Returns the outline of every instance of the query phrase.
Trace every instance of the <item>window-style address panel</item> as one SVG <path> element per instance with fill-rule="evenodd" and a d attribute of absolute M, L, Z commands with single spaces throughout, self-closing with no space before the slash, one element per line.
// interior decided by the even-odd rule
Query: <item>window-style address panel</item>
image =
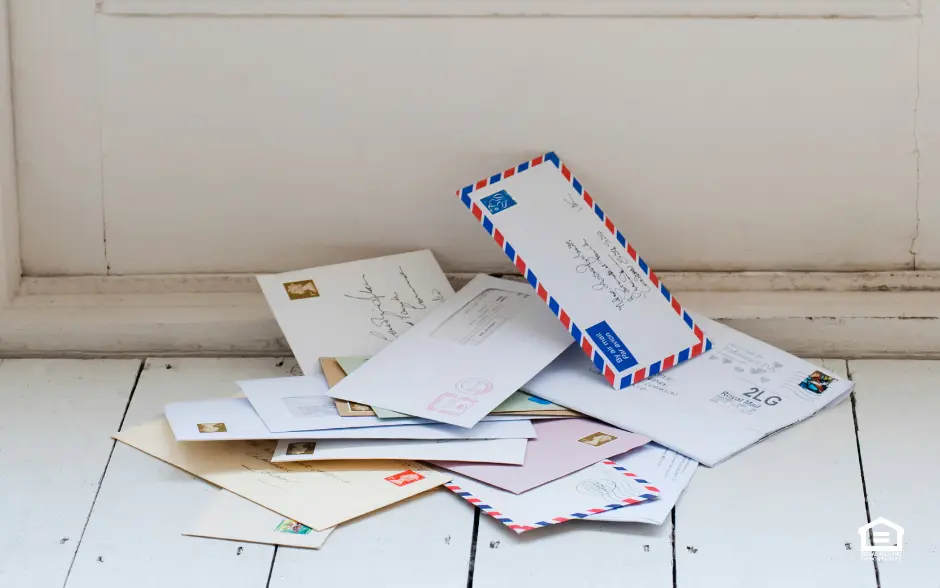
<path fill-rule="evenodd" d="M 460 17 L 528 17 L 553 16 L 662 17 L 749 17 L 884 18 L 916 16 L 920 14 L 919 0 L 98 0 L 99 13 L 122 15 L 199 15 L 240 16 L 263 15 L 404 17 L 415 16 Z"/>

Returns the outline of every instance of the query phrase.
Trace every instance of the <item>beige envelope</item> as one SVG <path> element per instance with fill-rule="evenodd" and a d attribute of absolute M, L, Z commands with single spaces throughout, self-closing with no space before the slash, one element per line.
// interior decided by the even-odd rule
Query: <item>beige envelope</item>
<path fill-rule="evenodd" d="M 222 441 L 211 443 L 177 442 L 166 420 L 162 418 L 118 433 L 112 437 L 150 455 L 316 530 L 321 531 L 441 485 L 450 479 L 446 475 L 411 461 L 365 460 L 325 462 L 270 463 L 276 443 L 272 441 Z"/>

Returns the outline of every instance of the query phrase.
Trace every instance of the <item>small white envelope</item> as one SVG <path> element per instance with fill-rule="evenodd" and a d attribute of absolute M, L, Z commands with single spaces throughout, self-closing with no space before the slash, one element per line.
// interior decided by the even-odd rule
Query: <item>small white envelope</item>
<path fill-rule="evenodd" d="M 206 509 L 196 521 L 192 522 L 183 535 L 304 548 L 319 549 L 335 527 L 319 531 L 287 518 L 226 490 L 222 489 L 213 498 Z"/>
<path fill-rule="evenodd" d="M 536 438 L 536 433 L 530 421 L 518 420 L 480 423 L 471 429 L 440 424 L 426 425 L 387 426 L 274 433 L 268 430 L 246 398 L 227 398 L 207 401 L 171 403 L 165 406 L 166 417 L 177 441 L 261 440 L 290 439 L 490 439 L 501 438 Z M 359 419 L 363 417 L 347 417 L 351 419 Z"/>
<path fill-rule="evenodd" d="M 329 390 L 328 394 L 335 398 L 357 402 L 464 427 L 472 427 L 573 343 L 570 336 L 526 284 L 480 274 L 460 291 L 407 332 Z"/>
<path fill-rule="evenodd" d="M 269 431 L 276 433 L 303 431 L 381 426 L 395 426 L 436 423 L 428 419 L 413 417 L 389 419 L 365 416 L 355 417 L 344 417 L 340 415 L 334 399 L 328 396 L 329 386 L 324 377 L 318 374 L 314 376 L 280 377 L 239 381 L 238 384 Z M 507 420 L 527 420 L 529 417 L 509 415 L 488 415 L 483 420 L 488 422 Z"/>
<path fill-rule="evenodd" d="M 583 519 L 599 513 L 639 504 L 647 500 L 655 500 L 659 494 L 658 487 L 648 480 L 610 461 L 606 460 L 520 494 L 502 490 L 448 471 L 453 479 L 445 487 L 519 534 L 527 531 L 576 519 Z"/>
<path fill-rule="evenodd" d="M 364 459 L 451 460 L 465 462 L 476 462 L 518 465 L 524 463 L 527 439 L 457 440 L 321 440 L 317 441 L 285 440 L 279 441 L 271 462 Z"/>
<path fill-rule="evenodd" d="M 659 499 L 641 503 L 628 508 L 613 510 L 588 517 L 586 521 L 603 521 L 632 522 L 662 525 L 677 502 L 681 494 L 690 482 L 699 464 L 691 459 L 654 443 L 650 443 L 609 459 L 629 471 L 642 472 L 656 481 L 656 487 L 660 490 Z"/>
<path fill-rule="evenodd" d="M 566 165 L 550 152 L 457 190 L 457 196 L 524 276 L 614 388 L 622 388 L 702 353 L 709 346 L 703 332 L 662 283 Z"/>
<path fill-rule="evenodd" d="M 658 443 L 711 467 L 769 436 L 807 418 L 848 395 L 855 387 L 851 381 L 719 323 L 697 315 L 697 320 L 707 328 L 715 347 L 704 355 L 632 386 L 627 392 L 612 391 L 591 363 L 575 351 L 566 352 L 523 387 L 525 391 L 619 427 L 648 437 Z"/>
<path fill-rule="evenodd" d="M 453 294 L 452 287 L 430 251 L 422 250 L 413 252 L 271 275 L 258 275 L 257 279 L 267 301 L 304 374 L 311 375 L 320 373 L 319 358 L 352 355 L 371 355 L 398 337 Z"/>

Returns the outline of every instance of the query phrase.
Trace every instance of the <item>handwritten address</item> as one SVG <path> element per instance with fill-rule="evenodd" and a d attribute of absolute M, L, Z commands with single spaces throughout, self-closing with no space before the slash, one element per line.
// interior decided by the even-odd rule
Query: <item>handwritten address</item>
<path fill-rule="evenodd" d="M 618 244 L 613 242 L 599 230 L 596 234 L 600 242 L 599 246 L 604 256 L 586 238 L 582 238 L 580 243 L 567 239 L 566 244 L 577 263 L 575 269 L 577 273 L 587 275 L 593 281 L 592 290 L 607 292 L 611 303 L 617 310 L 622 310 L 626 304 L 645 297 L 652 289 L 642 275 L 624 256 Z"/>
<path fill-rule="evenodd" d="M 404 325 L 413 326 L 415 320 L 414 311 L 427 310 L 427 306 L 425 300 L 419 293 L 404 270 L 399 266 L 399 274 L 405 283 L 402 292 L 395 290 L 388 294 L 380 294 L 375 291 L 366 274 L 362 274 L 362 285 L 359 290 L 351 294 L 345 294 L 346 297 L 365 301 L 373 306 L 370 321 L 374 328 L 370 334 L 382 340 L 389 341 L 397 338 Z M 442 293 L 436 289 L 431 290 L 430 302 L 442 302 L 444 298 Z"/>

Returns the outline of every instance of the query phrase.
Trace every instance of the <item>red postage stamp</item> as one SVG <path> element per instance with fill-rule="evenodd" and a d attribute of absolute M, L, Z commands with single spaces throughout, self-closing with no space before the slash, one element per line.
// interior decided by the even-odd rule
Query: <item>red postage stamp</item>
<path fill-rule="evenodd" d="M 455 384 L 455 388 L 462 393 L 467 393 L 477 395 L 483 395 L 493 391 L 493 384 L 488 380 L 480 378 L 465 378 L 460 380 Z"/>
<path fill-rule="evenodd" d="M 454 416 L 460 416 L 478 402 L 475 399 L 450 393 L 444 393 L 435 399 L 428 407 L 429 410 Z"/>
<path fill-rule="evenodd" d="M 402 487 L 414 482 L 424 479 L 424 476 L 411 470 L 406 470 L 400 473 L 384 478 L 388 481 L 397 486 Z"/>

